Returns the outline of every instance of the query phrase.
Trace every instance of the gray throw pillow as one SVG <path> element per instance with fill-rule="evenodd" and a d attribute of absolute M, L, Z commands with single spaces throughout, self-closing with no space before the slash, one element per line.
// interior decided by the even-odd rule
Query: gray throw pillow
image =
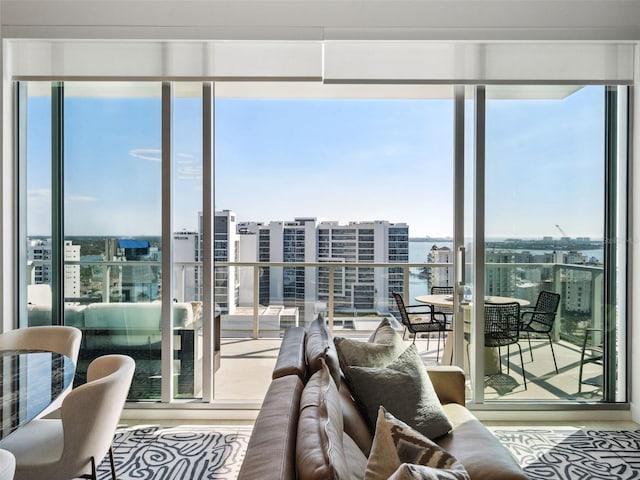
<path fill-rule="evenodd" d="M 347 368 L 351 366 L 376 367 L 383 367 L 397 359 L 404 350 L 405 346 L 403 342 L 388 344 L 379 344 L 341 337 L 335 337 L 334 342 L 337 352 L 340 366 L 344 374 L 347 374 Z"/>
<path fill-rule="evenodd" d="M 399 340 L 399 342 L 403 342 L 402 338 L 393 328 L 387 318 L 384 318 L 379 324 L 376 329 L 372 332 L 368 339 L 369 343 L 388 344 L 396 344 Z"/>
<path fill-rule="evenodd" d="M 359 340 L 349 339 L 342 337 L 335 337 L 334 341 L 341 369 L 344 374 L 347 366 L 384 367 L 399 357 L 401 353 L 405 350 L 406 346 L 400 335 L 392 328 L 387 319 L 383 319 L 371 335 L 367 342 Z"/>
<path fill-rule="evenodd" d="M 415 345 L 411 345 L 396 360 L 384 367 L 349 366 L 344 370 L 355 398 L 365 413 L 371 430 L 374 431 L 379 408 L 381 405 L 393 415 L 430 439 L 434 439 L 446 434 L 452 429 L 452 425 L 444 412 Z"/>

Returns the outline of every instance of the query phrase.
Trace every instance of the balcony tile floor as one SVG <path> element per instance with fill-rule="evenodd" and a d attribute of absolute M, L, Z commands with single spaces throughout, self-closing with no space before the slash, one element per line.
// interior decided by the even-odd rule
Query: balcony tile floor
<path fill-rule="evenodd" d="M 486 377 L 485 399 L 490 400 L 518 401 L 527 400 L 560 400 L 565 399 L 595 401 L 601 399 L 601 391 L 599 387 L 584 384 L 580 392 L 578 386 L 578 377 L 580 361 L 580 348 L 567 342 L 562 341 L 554 343 L 559 372 L 555 372 L 549 344 L 546 338 L 532 340 L 534 361 L 532 361 L 526 340 L 521 342 L 528 389 L 524 388 L 520 361 L 517 347 L 511 347 L 509 359 L 509 374 L 506 368 L 506 352 L 503 348 L 502 362 L 503 374 Z M 253 400 L 260 401 L 268 388 L 280 345 L 280 339 L 227 338 L 222 340 L 221 366 L 217 373 L 215 382 L 216 400 Z M 425 338 L 419 338 L 416 343 L 426 366 L 436 364 L 436 339 L 434 335 L 429 343 Z M 601 366 L 590 362 L 584 366 L 583 378 L 591 378 L 601 374 Z M 355 333 L 347 330 L 342 331 L 338 325 L 334 331 L 334 335 L 366 338 L 368 332 Z M 412 342 L 406 339 L 407 346 Z"/>

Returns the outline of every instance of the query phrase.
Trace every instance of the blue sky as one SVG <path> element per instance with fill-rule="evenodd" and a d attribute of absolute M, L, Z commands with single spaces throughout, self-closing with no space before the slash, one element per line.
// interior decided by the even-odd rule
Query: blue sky
<path fill-rule="evenodd" d="M 233 209 L 241 221 L 290 220 L 299 216 L 341 221 L 385 220 L 409 223 L 411 236 L 452 236 L 453 177 L 452 172 L 453 117 L 451 100 L 285 100 L 219 99 L 216 103 L 216 209 Z M 587 87 L 561 101 L 491 100 L 487 107 L 487 236 L 558 237 L 557 223 L 571 236 L 601 236 L 603 219 L 603 87 Z M 66 230 L 68 235 L 158 235 L 160 231 L 160 101 L 156 98 L 75 98 L 65 102 L 65 156 Z M 201 144 L 199 100 L 181 98 L 174 103 L 174 229 L 195 228 L 201 204 Z M 48 233 L 50 182 L 50 104 L 47 98 L 33 97 L 29 102 L 28 187 L 28 228 L 31 235 Z"/>

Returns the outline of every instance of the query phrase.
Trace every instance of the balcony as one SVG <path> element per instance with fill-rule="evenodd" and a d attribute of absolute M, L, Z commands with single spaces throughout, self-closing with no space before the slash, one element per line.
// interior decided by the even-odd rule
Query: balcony
<path fill-rule="evenodd" d="M 402 328 L 390 291 L 399 289 L 412 304 L 415 296 L 428 293 L 436 271 L 451 269 L 451 264 L 430 264 L 262 263 L 216 262 L 216 299 L 221 309 L 221 359 L 214 383 L 216 400 L 261 399 L 266 389 L 278 351 L 281 333 L 292 325 L 304 325 L 321 313 L 326 316 L 334 334 L 365 339 L 382 318 L 389 318 L 401 333 Z M 512 347 L 509 358 L 502 352 L 503 374 L 486 376 L 484 393 L 485 400 L 528 401 L 532 400 L 601 401 L 603 397 L 601 386 L 602 364 L 593 362 L 585 363 L 582 378 L 588 381 L 580 385 L 579 376 L 583 339 L 588 328 L 602 328 L 602 268 L 597 266 L 556 264 L 487 264 L 487 275 L 493 281 L 491 294 L 518 297 L 533 302 L 541 289 L 560 292 L 561 300 L 553 334 L 559 373 L 555 372 L 547 338 L 532 339 L 533 362 L 526 339 L 521 341 L 528 389 L 524 389 L 518 349 Z M 116 351 L 132 354 L 139 364 L 131 400 L 160 400 L 160 297 L 151 302 L 122 302 L 123 283 L 113 281 L 115 271 L 153 269 L 161 282 L 160 262 L 101 262 L 69 261 L 65 265 L 91 271 L 90 289 L 85 289 L 79 297 L 65 299 L 65 322 L 82 328 L 85 338 L 81 359 L 96 353 L 94 342 L 97 331 L 103 344 L 97 352 Z M 202 323 L 199 290 L 192 280 L 199 278 L 199 265 L 194 262 L 176 263 L 173 273 L 177 292 L 174 299 L 176 398 L 200 398 L 202 345 L 201 338 Z M 143 341 L 132 346 L 126 330 L 110 331 L 87 321 L 95 309 L 104 310 L 101 318 L 111 324 L 116 323 L 115 312 L 143 309 L 146 317 L 132 315 L 125 321 Z M 29 325 L 50 322 L 50 305 L 29 304 Z M 430 342 L 423 336 L 416 341 L 427 366 L 436 363 L 436 336 Z M 260 297 L 272 292 L 264 286 L 266 281 L 283 283 L 282 297 L 262 306 Z M 587 358 L 601 340 L 595 336 L 587 341 Z M 140 290 L 133 282 L 129 293 Z M 47 262 L 33 262 L 32 269 Z M 314 294 L 307 294 L 311 285 Z"/>
<path fill-rule="evenodd" d="M 602 366 L 595 363 L 585 363 L 582 378 L 586 382 L 579 386 L 581 346 L 562 340 L 554 344 L 559 373 L 555 372 L 547 339 L 531 341 L 535 360 L 531 361 L 529 349 L 526 340 L 521 343 L 528 389 L 524 389 L 517 349 L 513 349 L 508 359 L 511 371 L 507 374 L 507 362 L 506 351 L 502 355 L 503 374 L 486 376 L 485 400 L 515 402 L 535 400 L 545 402 L 565 401 L 576 402 L 598 402 L 602 400 L 601 380 L 602 376 Z M 242 399 L 261 401 L 268 387 L 280 344 L 280 339 L 227 338 L 222 340 L 221 368 L 216 375 L 216 399 L 222 401 Z M 415 341 L 426 366 L 436 365 L 436 339 L 434 335 L 428 345 L 425 336 Z M 345 332 L 338 326 L 334 331 L 334 336 L 345 335 L 366 340 L 367 332 Z M 247 372 L 251 372 L 251 381 L 245 381 Z M 406 340 L 406 345 L 410 344 L 411 340 Z M 470 382 L 468 393 L 470 395 Z"/>

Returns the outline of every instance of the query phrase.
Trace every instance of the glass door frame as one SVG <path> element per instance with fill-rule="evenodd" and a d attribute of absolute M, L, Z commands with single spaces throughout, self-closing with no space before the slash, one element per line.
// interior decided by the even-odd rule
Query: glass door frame
<path fill-rule="evenodd" d="M 206 195 L 203 207 L 203 322 L 203 335 L 204 341 L 202 369 L 202 403 L 211 403 L 214 399 L 214 321 L 215 309 L 213 303 L 213 150 L 213 121 L 214 91 L 212 82 L 202 82 L 203 104 L 203 191 Z M 51 100 L 51 186 L 52 292 L 51 325 L 64 325 L 64 282 L 65 276 L 64 233 L 64 171 L 65 163 L 64 146 L 65 138 L 64 125 L 65 81 L 43 79 L 38 81 L 49 85 Z M 14 153 L 15 170 L 17 174 L 15 232 L 18 254 L 15 258 L 16 292 L 17 328 L 28 327 L 27 296 L 27 251 L 26 247 L 28 235 L 26 218 L 27 204 L 27 156 L 26 152 L 28 81 L 16 79 L 13 84 L 15 138 Z M 174 267 L 173 256 L 173 157 L 172 122 L 175 81 L 157 82 L 161 87 L 161 177 L 162 241 L 163 249 L 162 266 L 163 272 L 172 272 Z M 165 274 L 162 285 L 161 315 L 162 321 L 160 403 L 182 403 L 175 395 L 174 369 L 173 296 L 173 275 Z M 70 83 L 78 83 L 74 78 Z"/>
<path fill-rule="evenodd" d="M 475 380 L 484 378 L 484 347 L 480 340 L 482 336 L 475 333 L 484 331 L 484 309 L 474 307 L 484 304 L 485 276 L 485 239 L 484 222 L 485 214 L 485 87 L 480 85 L 471 87 L 474 105 L 473 130 L 473 160 L 471 206 L 473 217 L 473 224 L 468 238 L 465 223 L 466 208 L 467 198 L 465 146 L 465 125 L 467 89 L 464 85 L 457 85 L 454 89 L 454 247 L 456 254 L 454 258 L 455 285 L 454 306 L 454 332 L 459 333 L 454 336 L 454 364 L 464 369 L 464 356 L 465 342 L 463 333 L 465 326 L 465 315 L 471 319 L 469 358 L 469 374 L 471 379 L 473 403 L 484 403 L 484 382 Z M 465 290 L 469 285 L 469 279 L 473 287 L 470 305 L 462 305 L 465 298 Z M 471 251 L 468 250 L 464 240 L 471 239 Z M 466 274 L 468 258 L 470 258 L 470 275 Z"/>
<path fill-rule="evenodd" d="M 475 307 L 484 303 L 486 272 L 485 209 L 486 85 L 463 86 L 454 87 L 454 242 L 455 258 L 454 332 L 464 332 L 464 315 L 471 318 L 471 329 L 469 355 L 469 375 L 472 387 L 470 405 L 485 404 L 484 382 L 485 362 L 483 336 L 485 322 L 484 309 Z M 628 402 L 629 388 L 627 363 L 629 348 L 628 331 L 629 289 L 630 273 L 624 267 L 628 265 L 629 199 L 629 130 L 633 101 L 633 88 L 626 85 L 603 85 L 605 98 L 604 128 L 605 132 L 605 148 L 603 162 L 605 186 L 604 207 L 604 283 L 602 304 L 604 329 L 603 342 L 604 355 L 602 400 L 598 404 L 609 406 Z M 465 101 L 473 100 L 473 159 L 472 186 L 466 184 L 465 166 L 470 164 L 465 157 L 465 131 Z M 456 334 L 454 345 L 454 364 L 464 369 L 464 335 Z M 471 251 L 467 251 L 465 236 L 469 227 L 465 224 L 465 205 L 471 200 L 473 223 L 470 234 Z M 464 290 L 470 279 L 473 288 L 471 302 L 463 311 Z M 471 199 L 467 198 L 468 187 L 472 187 Z M 465 274 L 468 264 L 472 275 Z M 492 405 L 505 404 L 509 402 L 492 402 Z"/>
<path fill-rule="evenodd" d="M 454 90 L 454 252 L 454 284 L 456 288 L 454 298 L 454 332 L 464 332 L 463 300 L 465 283 L 470 279 L 474 287 L 471 310 L 472 328 L 477 332 L 484 332 L 484 310 L 472 307 L 483 304 L 485 287 L 485 114 L 486 98 L 485 85 L 455 85 Z M 215 169 L 214 147 L 215 141 L 214 118 L 215 86 L 214 82 L 202 82 L 203 100 L 203 174 L 204 208 L 203 225 L 204 315 L 203 330 L 204 338 L 203 379 L 203 403 L 213 403 L 215 379 L 213 341 L 213 319 L 215 312 L 213 293 L 213 245 Z M 171 221 L 171 171 L 172 159 L 171 136 L 171 82 L 163 82 L 162 147 L 163 182 L 162 195 L 163 217 L 163 239 L 169 243 L 163 256 L 163 270 L 170 272 L 173 266 L 170 251 L 173 231 Z M 628 197 L 628 192 L 614 191 L 620 182 L 621 173 L 613 169 L 629 152 L 621 147 L 627 144 L 628 123 L 608 133 L 610 140 L 607 144 L 607 174 L 615 177 L 608 182 L 607 201 L 615 203 L 612 213 L 606 208 L 606 214 L 616 213 L 616 218 L 607 217 L 608 227 L 606 233 L 621 238 L 620 230 L 628 227 L 616 223 L 625 204 L 621 198 Z M 473 183 L 472 207 L 474 221 L 471 234 L 473 251 L 465 251 L 465 201 L 465 122 L 467 94 L 472 89 L 474 102 Z M 169 352 L 163 360 L 162 401 L 169 403 L 174 401 L 172 378 L 173 363 L 171 353 L 173 349 L 171 295 L 163 295 L 163 352 Z M 484 361 L 482 335 L 474 335 L 472 330 L 470 378 L 473 386 L 471 403 L 484 404 L 484 384 L 473 380 L 484 378 Z M 64 138 L 62 127 L 63 82 L 51 82 L 53 99 L 60 93 L 59 106 L 53 108 L 54 137 Z M 626 116 L 631 115 L 632 93 L 631 87 L 617 87 L 618 93 L 622 89 L 629 89 L 622 100 L 609 91 L 610 112 L 607 116 L 607 125 L 620 114 L 614 107 L 622 101 L 627 103 Z M 610 286 L 618 274 L 620 250 L 608 245 L 610 262 L 604 262 Z M 627 398 L 614 398 L 627 385 L 624 379 L 607 383 L 617 388 L 608 388 L 603 402 L 624 402 Z M 25 93 L 17 81 L 16 94 L 16 112 L 15 123 L 21 131 L 24 123 L 19 110 L 24 109 Z M 464 368 L 464 335 L 455 335 L 454 352 L 454 364 Z M 606 293 L 621 302 L 618 319 L 626 320 L 626 291 L 614 288 Z M 16 157 L 19 186 L 23 183 L 24 153 L 21 149 L 24 140 L 17 140 Z M 54 197 L 53 213 L 64 214 L 62 183 Z M 52 318 L 62 320 L 63 309 L 62 294 L 53 292 L 54 311 L 61 311 Z M 54 176 L 62 182 L 63 150 L 53 163 Z M 604 373 L 609 377 L 626 375 L 628 370 L 624 366 L 615 371 L 612 361 Z M 22 218 L 18 213 L 18 241 L 23 246 L 26 232 L 21 226 Z M 16 256 L 18 277 L 23 274 L 24 255 L 22 251 Z M 615 309 L 607 302 L 607 322 L 616 322 Z M 465 278 L 466 260 L 471 259 L 472 276 Z M 20 187 L 20 192 L 16 205 L 24 207 L 24 189 Z M 20 310 L 25 308 L 22 287 L 18 287 Z M 605 339 L 610 348 L 615 348 L 616 337 L 612 336 Z M 63 263 L 62 246 L 53 250 Z M 54 217 L 53 228 L 63 224 L 61 218 Z M 63 276 L 64 266 L 61 262 L 56 278 Z M 51 233 L 53 237 L 64 238 L 63 231 Z M 166 291 L 171 291 L 170 275 L 167 275 Z M 626 358 L 619 358 L 619 364 L 625 364 Z M 616 348 L 625 350 L 626 344 L 621 344 Z M 612 141 L 622 146 L 615 150 Z M 54 150 L 63 146 L 54 144 Z M 62 282 L 55 282 L 61 288 Z"/>

